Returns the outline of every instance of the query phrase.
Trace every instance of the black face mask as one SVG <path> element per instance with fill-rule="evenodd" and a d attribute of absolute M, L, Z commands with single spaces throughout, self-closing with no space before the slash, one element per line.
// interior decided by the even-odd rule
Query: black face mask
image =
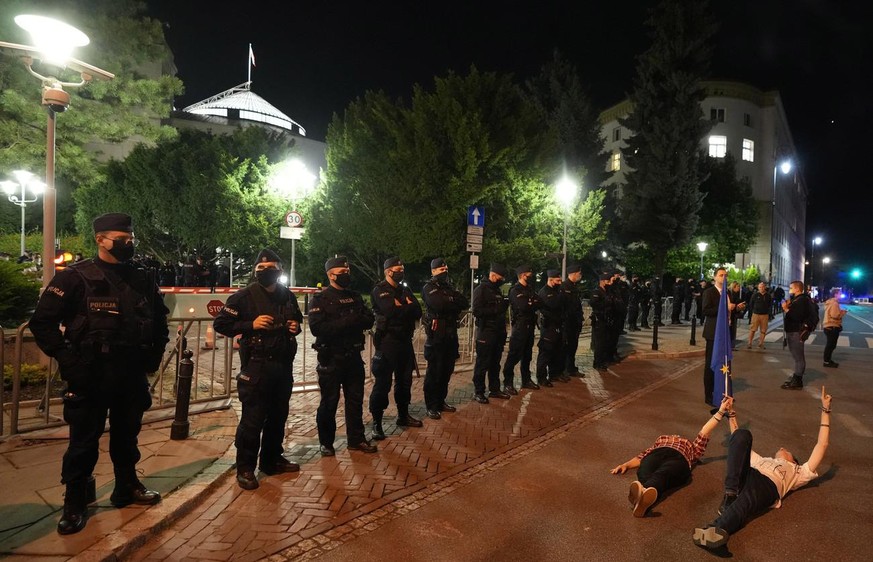
<path fill-rule="evenodd" d="M 405 276 L 404 271 L 392 271 L 390 273 L 392 280 L 399 284 L 400 283 L 404 280 Z"/>
<path fill-rule="evenodd" d="M 505 283 L 505 279 L 503 278 L 501 278 L 494 282 L 494 284 L 496 287 L 500 287 Z"/>
<path fill-rule="evenodd" d="M 266 268 L 256 272 L 255 276 L 259 284 L 264 287 L 268 287 L 276 283 L 281 275 L 281 270 L 274 268 Z"/>
<path fill-rule="evenodd" d="M 133 258 L 135 251 L 134 246 L 132 242 L 127 243 L 120 240 L 113 240 L 113 244 L 112 248 L 108 250 L 109 254 L 111 255 L 120 262 L 125 262 L 129 261 Z"/>
<path fill-rule="evenodd" d="M 434 279 L 438 282 L 443 283 L 447 282 L 448 278 L 448 274 L 447 272 L 443 272 L 434 276 Z"/>
<path fill-rule="evenodd" d="M 346 273 L 337 274 L 335 279 L 335 283 L 341 288 L 346 289 L 351 285 L 351 277 L 350 273 L 346 272 Z"/>

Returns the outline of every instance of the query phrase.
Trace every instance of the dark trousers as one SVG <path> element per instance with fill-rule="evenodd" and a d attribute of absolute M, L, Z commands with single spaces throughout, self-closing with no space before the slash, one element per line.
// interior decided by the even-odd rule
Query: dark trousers
<path fill-rule="evenodd" d="M 674 298 L 672 303 L 672 307 L 671 322 L 676 323 L 680 322 L 680 319 L 682 307 L 682 300 L 680 299 Z"/>
<path fill-rule="evenodd" d="M 372 372 L 374 381 L 369 400 L 369 410 L 375 416 L 381 416 L 389 403 L 389 395 L 392 385 L 392 373 L 394 381 L 394 400 L 400 417 L 408 415 L 408 407 L 411 400 L 411 392 L 414 352 L 411 340 L 386 336 L 381 342 L 373 362 Z"/>
<path fill-rule="evenodd" d="M 481 331 L 476 337 L 476 357 L 473 374 L 474 389 L 476 393 L 485 393 L 485 378 L 487 373 L 489 391 L 500 391 L 500 362 L 506 338 L 506 332 Z"/>
<path fill-rule="evenodd" d="M 712 405 L 714 386 L 714 373 L 711 367 L 711 363 L 714 347 L 714 339 L 705 339 L 706 343 L 705 360 L 703 376 L 705 403 Z"/>
<path fill-rule="evenodd" d="M 348 443 L 354 445 L 364 441 L 363 408 L 365 369 L 359 352 L 348 355 L 339 355 L 323 351 L 319 353 L 317 369 L 321 398 L 316 418 L 320 444 L 333 446 L 337 430 L 336 417 L 341 388 L 344 396 L 345 422 Z"/>
<path fill-rule="evenodd" d="M 539 350 L 536 365 L 536 376 L 539 382 L 543 382 L 559 375 L 563 372 L 564 362 L 564 358 L 561 340 L 559 336 L 556 340 L 548 341 L 541 339 L 538 345 Z"/>
<path fill-rule="evenodd" d="M 641 305 L 641 318 L 640 323 L 641 327 L 649 328 L 648 320 L 651 309 L 651 303 L 646 303 Z"/>
<path fill-rule="evenodd" d="M 602 322 L 598 321 L 592 326 L 592 343 L 594 350 L 593 367 L 605 367 L 611 358 L 609 352 L 609 333 L 607 327 Z"/>
<path fill-rule="evenodd" d="M 692 306 L 693 299 L 691 298 L 686 298 L 684 302 L 684 320 L 689 321 L 690 319 L 690 314 Z"/>
<path fill-rule="evenodd" d="M 428 361 L 424 385 L 424 395 L 427 409 L 439 411 L 446 400 L 448 393 L 448 387 L 458 354 L 459 346 L 456 333 L 453 337 L 443 337 L 439 338 L 429 337 L 425 345 L 425 359 Z"/>
<path fill-rule="evenodd" d="M 563 370 L 566 373 L 577 373 L 579 370 L 575 363 L 577 350 L 578 350 L 579 337 L 581 330 L 581 326 L 578 330 L 576 327 L 565 329 L 565 334 L 566 338 L 564 342 L 563 351 L 565 359 Z"/>
<path fill-rule="evenodd" d="M 662 322 L 663 308 L 663 301 L 660 297 L 654 301 L 654 322 L 657 323 Z"/>
<path fill-rule="evenodd" d="M 531 378 L 530 364 L 532 359 L 532 349 L 535 337 L 534 326 L 518 323 L 512 328 L 509 340 L 509 348 L 503 369 L 503 380 L 505 386 L 514 386 L 514 369 L 517 363 L 520 366 L 521 379 L 522 383 L 529 382 Z"/>
<path fill-rule="evenodd" d="M 235 438 L 235 444 L 237 451 L 237 471 L 254 470 L 259 454 L 262 466 L 274 463 L 282 456 L 284 449 L 285 428 L 289 412 L 289 404 L 293 383 L 292 370 L 293 356 L 292 361 L 288 363 L 269 361 L 259 365 L 259 374 L 255 383 L 238 380 L 239 399 L 242 405 L 242 410 Z"/>
<path fill-rule="evenodd" d="M 824 328 L 824 332 L 826 336 L 826 345 L 824 351 L 824 362 L 828 362 L 832 361 L 832 354 L 836 347 L 841 329 L 841 328 L 833 327 L 835 328 Z"/>
<path fill-rule="evenodd" d="M 643 486 L 657 488 L 659 498 L 668 490 L 684 485 L 691 478 L 691 471 L 687 461 L 683 455 L 676 450 L 668 447 L 662 447 L 656 449 L 641 460 L 637 474 L 637 478 Z"/>
<path fill-rule="evenodd" d="M 109 454 L 113 464 L 116 482 L 128 483 L 136 479 L 135 466 L 141 457 L 138 447 L 138 435 L 141 429 L 143 414 L 151 405 L 151 397 L 146 376 L 142 369 L 125 361 L 120 362 L 106 358 L 97 358 L 89 367 L 92 377 L 91 381 L 85 386 L 70 387 L 64 399 L 63 416 L 69 427 L 69 444 L 62 461 L 61 482 L 67 484 L 85 483 L 91 476 L 99 456 L 99 441 L 104 432 L 107 416 L 110 422 Z"/>
<path fill-rule="evenodd" d="M 763 475 L 757 470 L 750 467 L 750 459 L 752 448 L 752 433 L 745 429 L 738 429 L 731 435 L 726 464 L 725 493 L 737 493 L 737 499 L 715 520 L 714 525 L 734 534 L 751 518 L 767 509 L 779 499 L 777 488 L 773 481 Z"/>
<path fill-rule="evenodd" d="M 629 305 L 628 311 L 627 322 L 629 329 L 635 329 L 637 325 L 637 321 L 639 313 L 639 307 L 635 302 Z"/>

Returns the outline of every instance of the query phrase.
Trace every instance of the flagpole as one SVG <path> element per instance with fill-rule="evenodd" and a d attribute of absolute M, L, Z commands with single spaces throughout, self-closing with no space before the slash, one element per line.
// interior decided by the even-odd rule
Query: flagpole
<path fill-rule="evenodd" d="M 249 48 L 247 55 L 248 76 L 247 81 L 249 84 L 251 81 L 251 63 L 252 45 L 250 42 L 248 46 Z"/>

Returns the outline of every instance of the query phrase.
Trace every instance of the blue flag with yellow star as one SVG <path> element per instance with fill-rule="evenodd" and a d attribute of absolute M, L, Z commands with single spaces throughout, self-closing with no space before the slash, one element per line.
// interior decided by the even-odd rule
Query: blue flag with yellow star
<path fill-rule="evenodd" d="M 730 331 L 731 316 L 728 309 L 728 288 L 726 283 L 721 293 L 713 347 L 713 352 L 710 366 L 714 373 L 714 386 L 712 404 L 719 405 L 724 395 L 732 396 L 731 370 L 732 352 L 732 345 Z"/>

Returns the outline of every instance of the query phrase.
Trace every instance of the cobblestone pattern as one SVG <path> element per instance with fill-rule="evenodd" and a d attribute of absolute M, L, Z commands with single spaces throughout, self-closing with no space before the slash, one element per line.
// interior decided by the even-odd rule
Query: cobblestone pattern
<path fill-rule="evenodd" d="M 591 422 L 640 395 L 685 373 L 687 368 L 666 373 L 654 365 L 631 386 L 626 379 L 590 373 L 588 377 L 534 392 L 526 391 L 508 401 L 495 400 L 487 406 L 468 402 L 473 392 L 469 372 L 454 373 L 450 399 L 462 407 L 438 421 L 426 420 L 423 428 L 402 431 L 392 423 L 393 404 L 386 413 L 388 439 L 379 443 L 379 454 L 371 455 L 346 450 L 344 439 L 337 441 L 337 457 L 323 459 L 318 455 L 314 414 L 318 393 L 300 393 L 292 397 L 293 415 L 288 419 L 288 457 L 302 464 L 300 473 L 262 478 L 259 490 L 244 492 L 229 478 L 191 512 L 132 554 L 131 560 L 275 560 L 308 559 L 336 547 L 475 480 L 522 455 L 529 454 L 561 436 L 567 429 Z M 422 397 L 422 379 L 413 379 L 413 397 Z M 424 405 L 418 401 L 410 410 L 420 414 Z"/>

